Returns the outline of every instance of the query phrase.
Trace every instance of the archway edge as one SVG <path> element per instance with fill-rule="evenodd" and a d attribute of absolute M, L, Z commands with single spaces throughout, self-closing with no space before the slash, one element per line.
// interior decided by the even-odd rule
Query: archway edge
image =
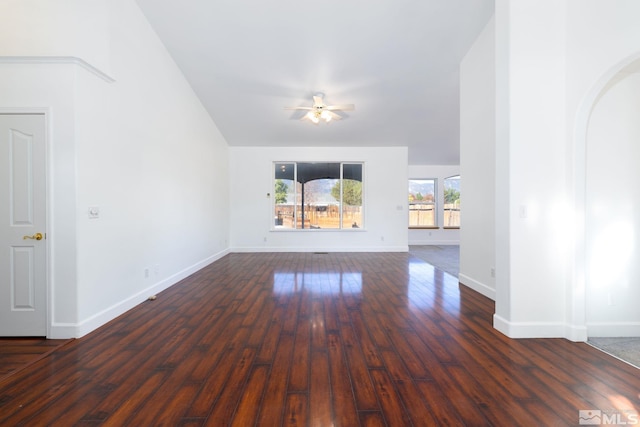
<path fill-rule="evenodd" d="M 586 341 L 588 337 L 586 306 L 586 221 L 586 190 L 587 135 L 591 114 L 600 97 L 609 89 L 611 83 L 615 82 L 622 72 L 640 63 L 640 50 L 627 56 L 612 66 L 598 78 L 586 93 L 579 104 L 576 114 L 573 132 L 573 203 L 575 215 L 574 246 L 571 279 L 571 318 L 569 322 L 571 325 L 567 338 L 576 341 Z"/>

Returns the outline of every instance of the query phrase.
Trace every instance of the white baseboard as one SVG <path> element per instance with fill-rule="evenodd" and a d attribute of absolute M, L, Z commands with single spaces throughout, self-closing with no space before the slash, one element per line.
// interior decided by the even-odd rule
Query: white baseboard
<path fill-rule="evenodd" d="M 587 341 L 588 336 L 587 331 L 587 327 L 583 326 L 567 325 L 566 328 L 566 333 L 565 338 L 571 341 L 578 342 L 583 342 Z"/>
<path fill-rule="evenodd" d="M 47 334 L 47 338 L 52 339 L 66 339 L 75 338 L 77 333 L 77 325 L 68 323 L 53 323 L 49 328 L 49 330 Z"/>
<path fill-rule="evenodd" d="M 511 322 L 494 313 L 493 320 L 494 328 L 511 338 L 564 338 L 565 325 L 561 323 L 551 322 Z"/>
<path fill-rule="evenodd" d="M 361 253 L 368 252 L 408 252 L 408 246 L 393 246 L 371 247 L 342 247 L 338 248 L 334 247 L 327 248 L 309 247 L 267 247 L 261 246 L 259 247 L 235 247 L 230 249 L 230 252 L 235 253 L 257 253 L 280 252 L 299 252 L 303 253 L 314 252 L 357 252 Z"/>
<path fill-rule="evenodd" d="M 640 322 L 595 322 L 593 323 L 587 323 L 588 337 L 636 337 L 640 336 Z"/>
<path fill-rule="evenodd" d="M 458 278 L 460 283 L 466 286 L 495 301 L 495 289 L 472 278 L 461 273 L 460 272 Z"/>
<path fill-rule="evenodd" d="M 511 322 L 494 313 L 493 320 L 494 328 L 510 338 L 564 338 L 573 341 L 586 341 L 586 328 L 570 325 L 560 322 Z"/>
<path fill-rule="evenodd" d="M 117 303 L 94 315 L 81 321 L 77 324 L 59 323 L 52 324 L 49 331 L 49 338 L 56 339 L 79 338 L 91 332 L 145 301 L 152 295 L 159 293 L 228 254 L 230 250 L 224 250 L 186 268 Z"/>

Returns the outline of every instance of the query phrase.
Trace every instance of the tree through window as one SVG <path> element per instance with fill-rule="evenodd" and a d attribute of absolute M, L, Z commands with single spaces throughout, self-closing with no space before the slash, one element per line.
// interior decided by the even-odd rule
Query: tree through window
<path fill-rule="evenodd" d="M 460 176 L 456 175 L 445 179 L 444 182 L 444 228 L 460 228 Z"/>

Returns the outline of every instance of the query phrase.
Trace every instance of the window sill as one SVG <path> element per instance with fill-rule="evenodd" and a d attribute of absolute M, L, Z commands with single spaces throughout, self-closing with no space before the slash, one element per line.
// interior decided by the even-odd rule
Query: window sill
<path fill-rule="evenodd" d="M 321 232 L 362 232 L 367 230 L 363 228 L 341 228 L 343 229 L 337 228 L 303 228 L 305 229 L 300 228 L 296 229 L 290 228 L 273 228 L 269 231 L 274 232 L 306 232 L 310 233 Z"/>
<path fill-rule="evenodd" d="M 440 227 L 436 226 L 410 226 L 407 228 L 412 229 L 424 229 L 433 230 L 440 229 Z"/>
<path fill-rule="evenodd" d="M 444 229 L 460 229 L 460 226 L 446 226 L 444 227 L 442 228 Z"/>

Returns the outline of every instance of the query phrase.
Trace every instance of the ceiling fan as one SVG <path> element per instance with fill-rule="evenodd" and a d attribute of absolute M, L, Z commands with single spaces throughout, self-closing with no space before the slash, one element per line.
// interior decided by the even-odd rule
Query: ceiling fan
<path fill-rule="evenodd" d="M 315 124 L 317 124 L 322 120 L 328 123 L 332 120 L 339 120 L 343 118 L 333 111 L 352 111 L 356 108 L 353 104 L 337 105 L 325 105 L 323 99 L 323 94 L 318 94 L 313 97 L 314 104 L 310 107 L 285 107 L 285 110 L 307 110 L 307 113 L 300 119 L 305 119 L 309 120 Z"/>

